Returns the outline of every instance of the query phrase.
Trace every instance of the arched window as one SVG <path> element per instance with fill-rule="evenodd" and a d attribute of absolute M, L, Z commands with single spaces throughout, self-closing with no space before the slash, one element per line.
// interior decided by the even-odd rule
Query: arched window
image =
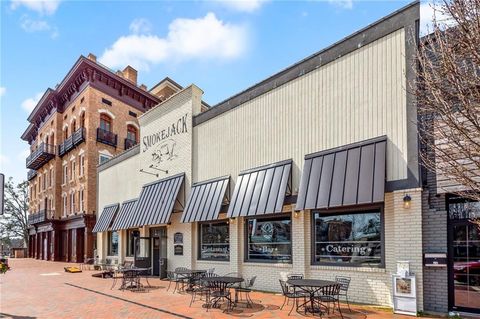
<path fill-rule="evenodd" d="M 85 127 L 85 112 L 83 112 L 80 116 L 80 127 L 83 128 Z"/>
<path fill-rule="evenodd" d="M 127 139 L 128 139 L 137 143 L 137 141 L 138 133 L 137 128 L 132 125 L 128 125 L 127 128 Z"/>
<path fill-rule="evenodd" d="M 76 120 L 73 120 L 72 124 L 70 125 L 72 126 L 71 130 L 72 134 L 76 131 Z"/>
<path fill-rule="evenodd" d="M 64 139 L 65 141 L 68 137 L 68 127 L 67 125 L 64 129 Z"/>
<path fill-rule="evenodd" d="M 105 131 L 111 132 L 112 126 L 112 120 L 109 116 L 105 114 L 101 114 L 100 119 L 100 128 Z"/>

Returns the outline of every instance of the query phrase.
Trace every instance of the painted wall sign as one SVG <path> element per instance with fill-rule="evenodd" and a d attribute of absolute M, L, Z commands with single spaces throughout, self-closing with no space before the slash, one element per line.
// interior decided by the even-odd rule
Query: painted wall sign
<path fill-rule="evenodd" d="M 176 232 L 174 235 L 174 244 L 183 244 L 183 233 L 179 232 Z"/>
<path fill-rule="evenodd" d="M 142 138 L 142 152 L 146 152 L 148 150 L 152 147 L 157 146 L 163 146 L 171 144 L 173 140 L 172 137 L 176 136 L 181 134 L 188 133 L 188 112 L 182 116 L 165 128 L 160 130 L 153 134 L 147 135 Z"/>

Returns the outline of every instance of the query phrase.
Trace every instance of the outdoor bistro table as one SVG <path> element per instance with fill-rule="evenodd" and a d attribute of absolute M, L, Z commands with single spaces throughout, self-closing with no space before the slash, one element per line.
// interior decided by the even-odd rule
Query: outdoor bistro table
<path fill-rule="evenodd" d="M 243 282 L 245 280 L 244 279 L 240 277 L 223 276 L 220 276 L 216 277 L 208 277 L 201 279 L 204 281 L 218 289 L 220 293 L 220 295 L 225 296 L 226 299 L 231 303 L 233 303 L 230 297 L 226 294 L 226 290 L 232 285 Z M 215 301 L 212 306 L 216 305 L 220 297 L 215 299 Z M 203 305 L 207 307 L 210 306 L 208 305 L 210 304 Z"/>
<path fill-rule="evenodd" d="M 190 291 L 193 289 L 194 279 L 200 274 L 206 273 L 208 271 L 204 270 L 199 270 L 183 269 L 185 270 L 181 270 L 175 271 L 175 274 L 181 276 L 186 279 L 188 280 L 188 288 L 185 290 Z"/>
<path fill-rule="evenodd" d="M 313 279 L 291 279 L 286 281 L 288 285 L 298 288 L 304 291 L 309 294 L 309 300 L 298 307 L 305 307 L 305 312 L 311 312 L 313 313 L 318 312 L 322 313 L 320 307 L 315 307 L 315 294 L 317 293 L 325 287 L 337 284 L 337 283 L 333 281 Z M 310 302 L 310 306 L 306 305 Z"/>
<path fill-rule="evenodd" d="M 117 272 L 121 273 L 123 275 L 122 282 L 120 289 L 121 290 L 129 288 L 139 288 L 141 287 L 140 278 L 142 274 L 147 272 L 150 271 L 150 268 L 145 268 L 134 267 L 130 268 L 125 268 L 117 270 Z M 145 277 L 148 285 L 151 286 L 150 285 L 146 276 Z"/>

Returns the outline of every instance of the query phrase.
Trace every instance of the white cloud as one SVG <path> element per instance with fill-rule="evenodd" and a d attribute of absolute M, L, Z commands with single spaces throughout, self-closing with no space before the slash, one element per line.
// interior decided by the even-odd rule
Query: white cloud
<path fill-rule="evenodd" d="M 44 15 L 51 15 L 55 13 L 60 3 L 60 0 L 11 0 L 11 8 L 16 9 L 22 6 L 30 10 L 36 11 L 38 13 Z"/>
<path fill-rule="evenodd" d="M 3 97 L 6 93 L 6 87 L 0 87 L 0 97 Z"/>
<path fill-rule="evenodd" d="M 228 8 L 236 11 L 245 12 L 253 12 L 259 9 L 268 0 L 215 0 L 224 6 Z"/>
<path fill-rule="evenodd" d="M 328 2 L 334 5 L 343 9 L 352 9 L 353 7 L 353 0 L 328 0 Z"/>
<path fill-rule="evenodd" d="M 52 38 L 57 38 L 59 34 L 58 30 L 55 26 L 51 26 L 48 22 L 44 20 L 40 20 L 32 19 L 27 16 L 23 16 L 20 20 L 20 25 L 23 30 L 30 33 L 37 32 L 50 32 L 51 39 Z"/>
<path fill-rule="evenodd" d="M 34 96 L 36 97 L 29 98 L 25 100 L 21 103 L 22 108 L 29 113 L 31 113 L 43 95 L 43 93 L 38 93 Z"/>
<path fill-rule="evenodd" d="M 236 58 L 242 55 L 247 47 L 247 30 L 245 26 L 226 23 L 216 17 L 214 13 L 209 12 L 204 18 L 192 19 L 177 18 L 170 23 L 167 36 L 163 38 L 156 35 L 146 34 L 133 34 L 121 37 L 109 48 L 105 50 L 99 61 L 112 68 L 123 67 L 129 64 L 140 70 L 148 70 L 152 65 L 168 61 L 171 62 L 195 59 L 220 59 L 227 60 Z"/>
<path fill-rule="evenodd" d="M 129 27 L 129 28 L 132 33 L 138 34 L 143 33 L 143 34 L 152 32 L 152 26 L 151 22 L 147 19 L 143 18 L 137 18 L 132 21 Z"/>
<path fill-rule="evenodd" d="M 434 17 L 438 23 L 443 24 L 449 26 L 453 26 L 454 22 L 450 20 L 444 13 L 439 11 L 441 8 L 441 2 L 432 0 L 423 1 L 420 5 L 420 35 L 423 36 L 428 34 L 432 32 L 433 27 L 433 23 Z"/>

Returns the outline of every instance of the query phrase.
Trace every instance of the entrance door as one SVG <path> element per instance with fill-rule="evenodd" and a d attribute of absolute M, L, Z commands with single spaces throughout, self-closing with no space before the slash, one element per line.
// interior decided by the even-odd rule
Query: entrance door
<path fill-rule="evenodd" d="M 136 267 L 145 268 L 151 267 L 151 252 L 150 237 L 135 237 L 134 242 L 135 240 L 135 246 L 134 244 L 135 249 L 134 254 L 134 264 Z"/>
<path fill-rule="evenodd" d="M 449 205 L 449 280 L 449 287 L 450 305 L 453 310 L 480 313 L 480 230 L 478 226 L 471 221 L 470 217 L 475 215 L 475 211 L 480 212 L 480 203 L 466 202 L 468 203 L 454 203 Z M 457 209 L 461 206 L 461 210 Z M 462 209 L 462 213 L 458 214 Z M 451 215 L 453 213 L 458 215 Z"/>
<path fill-rule="evenodd" d="M 159 227 L 155 228 L 150 228 L 150 236 L 152 240 L 152 268 L 154 276 L 158 276 L 162 275 L 160 270 L 161 258 L 166 259 L 167 255 L 167 244 L 166 227 Z"/>

